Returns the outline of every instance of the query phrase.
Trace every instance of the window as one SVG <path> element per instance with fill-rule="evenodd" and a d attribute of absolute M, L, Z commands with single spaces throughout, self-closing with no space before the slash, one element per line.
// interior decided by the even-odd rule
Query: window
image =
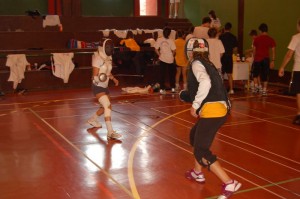
<path fill-rule="evenodd" d="M 140 8 L 140 16 L 157 16 L 157 1 L 155 0 L 139 0 Z"/>

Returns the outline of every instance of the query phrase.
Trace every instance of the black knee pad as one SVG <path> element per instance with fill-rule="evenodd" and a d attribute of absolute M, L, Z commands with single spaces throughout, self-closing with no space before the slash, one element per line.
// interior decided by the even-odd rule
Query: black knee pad
<path fill-rule="evenodd" d="M 217 156 L 213 154 L 212 154 L 210 150 L 206 150 L 208 151 L 202 151 L 199 153 L 198 153 L 195 155 L 197 160 L 200 165 L 206 168 L 207 167 L 209 171 L 210 169 L 210 165 L 211 165 L 215 162 L 217 161 Z"/>

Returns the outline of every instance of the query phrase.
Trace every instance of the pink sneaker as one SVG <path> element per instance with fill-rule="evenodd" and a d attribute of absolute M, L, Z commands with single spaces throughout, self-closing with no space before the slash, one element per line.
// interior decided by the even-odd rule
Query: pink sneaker
<path fill-rule="evenodd" d="M 227 184 L 222 184 L 222 194 L 217 198 L 220 199 L 227 199 L 232 196 L 234 192 L 235 192 L 240 188 L 242 184 L 235 180 L 232 180 L 232 182 Z"/>
<path fill-rule="evenodd" d="M 205 182 L 205 178 L 203 173 L 201 171 L 199 174 L 195 174 L 197 173 L 193 170 L 195 169 L 192 169 L 190 170 L 185 173 L 185 177 L 188 179 L 193 181 L 193 180 L 199 183 L 203 183 Z"/>

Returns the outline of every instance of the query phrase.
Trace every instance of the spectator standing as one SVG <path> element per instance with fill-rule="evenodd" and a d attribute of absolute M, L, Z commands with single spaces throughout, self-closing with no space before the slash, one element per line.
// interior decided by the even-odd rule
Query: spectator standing
<path fill-rule="evenodd" d="M 180 0 L 168 0 L 170 1 L 169 6 L 169 18 L 178 18 L 178 12 L 179 8 Z"/>
<path fill-rule="evenodd" d="M 292 37 L 288 46 L 288 50 L 281 65 L 279 69 L 278 74 L 280 77 L 284 76 L 284 70 L 286 66 L 291 59 L 294 54 L 293 76 L 291 87 L 291 92 L 296 94 L 297 104 L 297 114 L 293 121 L 293 124 L 300 125 L 300 18 L 297 23 L 297 29 L 298 33 L 292 36 Z"/>
<path fill-rule="evenodd" d="M 209 38 L 208 33 L 208 31 L 210 27 L 211 21 L 210 17 L 205 17 L 202 20 L 202 22 L 201 26 L 199 26 L 195 27 L 194 31 L 193 33 L 194 37 L 207 39 Z"/>
<path fill-rule="evenodd" d="M 193 34 L 195 27 L 193 26 L 191 26 L 188 30 L 187 34 L 186 32 L 185 41 L 186 41 L 195 36 Z"/>
<path fill-rule="evenodd" d="M 221 58 L 225 52 L 225 51 L 222 41 L 217 38 L 218 32 L 219 31 L 215 28 L 210 28 L 208 31 L 209 39 L 207 39 L 207 41 L 209 45 L 209 57 L 210 61 L 214 64 L 218 71 L 221 77 L 222 77 L 222 72 L 221 68 L 222 68 Z"/>
<path fill-rule="evenodd" d="M 237 44 L 238 44 L 236 36 L 231 33 L 232 25 L 232 24 L 228 22 L 228 23 L 225 24 L 224 31 L 219 37 L 222 42 L 225 49 L 225 53 L 223 55 L 221 59 L 222 67 L 222 73 L 226 73 L 228 78 L 229 86 L 229 94 L 234 94 L 233 85 L 233 79 L 232 75 L 233 67 L 233 57 L 232 59 L 233 53 L 237 51 Z"/>
<path fill-rule="evenodd" d="M 158 56 L 159 61 L 160 65 L 160 82 L 159 80 L 160 86 L 160 93 L 162 94 L 166 94 L 166 87 L 165 83 L 167 74 L 167 70 L 169 73 L 169 78 L 170 86 L 175 92 L 175 82 L 176 68 L 174 64 L 174 58 L 176 47 L 174 40 L 173 40 L 169 38 L 171 33 L 171 28 L 167 27 L 166 26 L 163 30 L 163 37 L 158 38 L 154 45 L 155 51 Z"/>
<path fill-rule="evenodd" d="M 216 16 L 216 14 L 214 10 L 210 10 L 212 11 L 208 11 L 210 12 L 208 13 L 210 18 L 211 18 L 211 27 L 213 27 L 217 29 L 218 31 L 221 27 L 221 23 L 220 19 Z"/>
<path fill-rule="evenodd" d="M 177 39 L 175 40 L 176 50 L 175 56 L 176 70 L 176 79 L 175 77 L 176 82 L 175 86 L 175 90 L 178 91 L 180 90 L 180 77 L 182 73 L 183 85 L 183 89 L 186 90 L 187 88 L 187 75 L 186 71 L 187 71 L 188 60 L 186 59 L 185 50 L 185 45 L 186 43 L 184 37 L 184 33 L 182 30 L 178 30 L 177 33 Z"/>
<path fill-rule="evenodd" d="M 267 95 L 267 89 L 268 81 L 270 70 L 274 68 L 275 54 L 275 50 L 276 44 L 274 39 L 268 35 L 268 28 L 267 24 L 263 23 L 259 25 L 259 31 L 262 33 L 254 39 L 253 46 L 253 54 L 254 58 L 253 67 L 253 73 L 254 87 L 255 91 L 253 92 L 259 92 L 258 83 L 258 78 L 260 77 L 262 84 L 262 95 L 265 96 Z M 271 55 L 270 57 L 270 53 L 271 51 Z"/>
<path fill-rule="evenodd" d="M 249 35 L 251 38 L 252 39 L 251 48 L 246 50 L 245 53 L 247 56 L 246 61 L 247 61 L 251 64 L 250 79 L 251 80 L 250 85 L 250 89 L 251 87 L 252 92 L 255 92 L 254 86 L 253 75 L 253 58 L 254 60 L 253 55 L 253 42 L 254 40 L 257 36 L 258 35 L 257 30 L 253 29 L 252 29 L 249 34 Z M 260 91 L 262 91 L 262 87 L 260 83 L 260 79 L 258 76 L 258 87 Z"/>
<path fill-rule="evenodd" d="M 251 44 L 251 48 L 247 49 L 245 52 L 247 58 L 247 62 L 248 60 L 251 64 L 253 61 L 253 44 L 254 40 L 258 35 L 257 30 L 253 29 L 252 29 L 249 34 L 249 37 L 250 35 L 252 41 Z"/>

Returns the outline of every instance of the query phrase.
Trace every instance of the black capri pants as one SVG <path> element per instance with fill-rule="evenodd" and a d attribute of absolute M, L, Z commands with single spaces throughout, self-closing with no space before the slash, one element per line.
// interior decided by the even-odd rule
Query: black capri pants
<path fill-rule="evenodd" d="M 219 129 L 225 122 L 227 118 L 228 114 L 223 117 L 213 118 L 200 118 L 193 127 L 190 132 L 190 143 L 194 148 L 194 155 L 196 159 L 199 163 L 201 162 L 203 158 L 207 159 L 212 164 L 215 160 L 216 162 L 216 156 L 211 153 L 210 148 L 215 137 L 215 136 Z"/>

